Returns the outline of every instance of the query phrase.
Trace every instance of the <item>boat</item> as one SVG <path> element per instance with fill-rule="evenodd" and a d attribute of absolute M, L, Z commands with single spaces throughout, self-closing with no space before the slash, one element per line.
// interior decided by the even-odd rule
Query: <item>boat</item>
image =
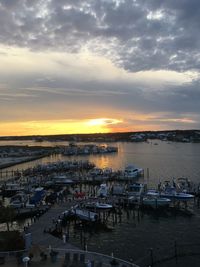
<path fill-rule="evenodd" d="M 131 204 L 139 204 L 141 201 L 142 197 L 144 194 L 145 188 L 144 184 L 139 183 L 135 183 L 131 185 L 129 185 L 127 193 L 128 197 L 128 202 Z"/>
<path fill-rule="evenodd" d="M 183 192 L 178 192 L 175 187 L 171 186 L 169 186 L 164 189 L 164 190 L 159 192 L 159 191 L 152 189 L 147 191 L 147 196 L 158 196 L 166 198 L 173 199 L 177 200 L 184 201 L 190 200 L 194 198 L 194 195 Z"/>
<path fill-rule="evenodd" d="M 108 188 L 106 184 L 101 184 L 99 189 L 97 193 L 97 196 L 100 197 L 107 197 L 108 193 Z"/>
<path fill-rule="evenodd" d="M 85 192 L 83 192 L 75 191 L 74 196 L 76 199 L 82 199 L 86 196 Z"/>
<path fill-rule="evenodd" d="M 25 204 L 19 200 L 15 200 L 11 202 L 10 201 L 9 207 L 11 207 L 15 209 L 16 207 L 16 209 L 21 208 L 23 208 Z"/>
<path fill-rule="evenodd" d="M 79 219 L 87 221 L 91 221 L 93 222 L 97 221 L 98 217 L 98 214 L 94 212 L 90 211 L 86 209 L 82 209 L 77 207 L 73 207 L 75 208 L 72 208 L 70 212 L 72 212 L 70 213 L 78 217 Z"/>
<path fill-rule="evenodd" d="M 24 191 L 24 187 L 21 187 L 20 184 L 16 183 L 6 183 L 6 184 L 2 186 L 2 196 L 5 197 L 11 197 L 15 195 L 19 192 L 20 192 Z"/>
<path fill-rule="evenodd" d="M 9 206 L 15 208 L 21 208 L 26 206 L 26 203 L 28 199 L 27 195 L 23 193 L 19 193 L 17 194 L 12 197 L 11 197 Z"/>
<path fill-rule="evenodd" d="M 91 171 L 90 170 L 88 174 L 93 177 L 100 175 L 104 174 L 103 173 L 103 170 L 100 168 L 94 167 Z"/>
<path fill-rule="evenodd" d="M 111 209 L 113 206 L 110 204 L 105 203 L 101 203 L 97 202 L 96 204 L 96 208 L 99 209 Z"/>
<path fill-rule="evenodd" d="M 125 193 L 125 189 L 124 185 L 116 184 L 112 186 L 111 191 L 112 195 L 124 195 Z"/>
<path fill-rule="evenodd" d="M 54 177 L 53 180 L 52 180 L 55 185 L 64 185 L 62 186 L 66 185 L 70 185 L 74 183 L 73 180 L 72 180 L 68 178 L 64 175 L 59 175 L 61 176 Z"/>
<path fill-rule="evenodd" d="M 142 201 L 143 206 L 148 206 L 154 208 L 164 207 L 168 207 L 171 202 L 172 201 L 168 198 L 156 196 L 147 196 L 143 198 Z"/>
<path fill-rule="evenodd" d="M 110 204 L 97 202 L 89 202 L 85 204 L 85 207 L 88 209 L 92 209 L 92 210 L 96 209 L 100 209 L 104 210 L 108 209 L 112 209 L 114 207 Z"/>
<path fill-rule="evenodd" d="M 178 189 L 179 187 L 179 190 L 183 191 L 181 192 L 189 193 L 189 194 L 194 192 L 195 190 L 194 184 L 186 177 L 181 177 L 177 179 L 177 184 L 176 182 Z"/>
<path fill-rule="evenodd" d="M 160 193 L 160 196 L 174 199 L 185 201 L 190 200 L 194 198 L 194 195 L 183 192 L 177 192 L 175 188 L 171 187 L 173 188 L 169 188 L 165 190 L 166 191 Z"/>
<path fill-rule="evenodd" d="M 35 205 L 39 203 L 44 198 L 45 194 L 45 192 L 43 187 L 39 187 L 35 189 L 34 192 L 33 196 L 30 198 L 29 203 Z"/>
<path fill-rule="evenodd" d="M 129 165 L 125 167 L 124 172 L 124 178 L 130 179 L 132 178 L 136 178 L 142 175 L 143 171 L 143 169 L 135 167 L 134 165 Z"/>
<path fill-rule="evenodd" d="M 139 197 L 144 194 L 145 188 L 144 184 L 139 183 L 135 183 L 130 185 L 129 184 L 128 190 L 127 192 L 128 196 L 134 196 Z"/>

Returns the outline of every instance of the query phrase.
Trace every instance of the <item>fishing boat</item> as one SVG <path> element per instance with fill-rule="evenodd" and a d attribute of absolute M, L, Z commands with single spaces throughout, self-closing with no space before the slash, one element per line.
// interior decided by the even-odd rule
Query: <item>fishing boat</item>
<path fill-rule="evenodd" d="M 124 172 L 124 178 L 130 179 L 132 178 L 136 178 L 142 175 L 143 171 L 143 169 L 135 167 L 134 165 L 129 165 L 125 167 Z"/>
<path fill-rule="evenodd" d="M 175 187 L 171 186 L 169 186 L 165 188 L 164 191 L 157 192 L 159 191 L 152 189 L 147 191 L 147 196 L 159 196 L 165 198 L 173 199 L 177 200 L 186 201 L 190 200 L 194 198 L 194 195 L 183 192 L 178 192 Z"/>
<path fill-rule="evenodd" d="M 106 184 L 101 184 L 99 189 L 97 193 L 97 196 L 100 197 L 107 197 L 108 193 L 108 188 Z"/>
<path fill-rule="evenodd" d="M 144 184 L 139 183 L 136 183 L 132 184 L 128 186 L 128 192 L 127 190 L 128 196 L 135 196 L 140 197 L 144 192 Z"/>
<path fill-rule="evenodd" d="M 127 193 L 128 197 L 128 199 L 127 199 L 130 204 L 140 204 L 141 202 L 142 197 L 144 194 L 144 190 L 145 192 L 144 188 L 145 188 L 144 184 L 139 183 L 135 183 L 131 185 L 129 185 Z"/>
<path fill-rule="evenodd" d="M 165 190 L 165 191 L 160 193 L 160 196 L 174 199 L 185 201 L 190 200 L 194 198 L 194 195 L 183 192 L 177 192 L 175 188 L 172 187 Z"/>
<path fill-rule="evenodd" d="M 70 212 L 72 212 L 70 213 L 78 217 L 79 219 L 87 221 L 91 221 L 93 222 L 97 221 L 98 217 L 98 214 L 94 212 L 90 211 L 89 210 L 76 207 L 72 208 Z"/>
<path fill-rule="evenodd" d="M 142 201 L 143 206 L 148 206 L 154 208 L 164 207 L 168 207 L 171 202 L 172 201 L 168 198 L 161 197 L 157 196 L 147 196 L 143 198 Z"/>
<path fill-rule="evenodd" d="M 187 178 L 188 177 L 180 177 L 178 178 L 176 183 L 178 188 L 183 192 L 191 194 L 195 193 L 196 189 L 194 183 Z"/>

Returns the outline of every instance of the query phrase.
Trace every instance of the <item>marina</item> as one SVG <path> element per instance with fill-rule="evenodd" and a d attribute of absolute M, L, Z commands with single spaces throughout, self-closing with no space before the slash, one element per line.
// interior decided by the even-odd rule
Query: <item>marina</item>
<path fill-rule="evenodd" d="M 167 234 L 173 232 L 174 224 L 179 225 L 180 234 L 186 225 L 195 224 L 199 211 L 199 200 L 198 183 L 193 179 L 175 178 L 175 173 L 171 174 L 171 179 L 162 175 L 157 179 L 153 180 L 151 174 L 154 170 L 145 166 L 136 160 L 130 166 L 129 154 L 120 154 L 120 148 L 117 157 L 127 157 L 128 162 L 120 169 L 115 167 L 116 155 L 110 154 L 97 156 L 100 161 L 106 157 L 108 164 L 110 157 L 114 160 L 112 165 L 102 165 L 96 162 L 96 154 L 90 162 L 88 157 L 68 158 L 56 161 L 54 156 L 51 162 L 42 162 L 36 165 L 26 165 L 27 168 L 20 169 L 20 165 L 13 169 L 6 169 L 1 171 L 7 171 L 7 179 L 3 174 L 2 185 L 13 184 L 13 188 L 22 191 L 32 191 L 32 200 L 27 204 L 27 208 L 18 206 L 20 202 L 14 202 L 19 218 L 25 218 L 21 231 L 31 232 L 34 237 L 34 242 L 47 247 L 49 242 L 52 246 L 55 240 L 58 248 L 63 248 L 63 232 L 67 237 L 67 243 L 79 248 L 110 255 L 114 253 L 117 257 L 142 266 L 146 256 L 151 261 L 149 246 L 155 251 L 157 244 L 145 239 L 150 235 L 146 233 L 151 227 L 152 236 L 158 237 L 159 230 L 156 226 L 158 220 L 165 229 Z M 126 170 L 126 166 L 130 169 L 143 168 L 143 172 L 136 177 L 132 174 L 128 177 L 122 173 Z M 131 246 L 125 251 L 120 251 L 116 244 L 123 244 L 125 236 Z M 170 246 L 170 242 L 163 243 L 165 233 L 160 233 L 163 237 L 158 239 L 158 244 L 162 244 L 162 247 Z M 32 189 L 43 193 L 42 186 L 45 193 L 38 198 Z M 14 193 L 2 193 L 4 197 L 10 198 Z M 143 147 L 143 144 L 131 144 L 135 149 L 139 146 Z M 135 242 L 140 244 L 143 249 L 135 248 Z M 175 231 L 175 235 L 171 240 L 176 240 L 179 232 Z M 43 241 L 42 236 L 54 238 Z M 150 146 L 155 154 L 154 147 L 147 143 L 146 148 Z M 137 235 L 142 229 L 141 240 Z M 126 149 L 126 144 L 117 144 L 118 148 L 123 145 Z M 169 184 L 168 190 L 166 190 L 166 179 Z M 191 241 L 181 235 L 184 241 Z M 144 239 L 148 245 L 142 245 Z M 110 247 L 108 240 L 113 240 Z M 34 205 L 38 202 L 37 207 L 29 206 Z M 186 224 L 189 219 L 191 224 Z M 159 143 L 158 147 L 164 144 Z M 136 234 L 137 239 L 133 238 Z"/>
<path fill-rule="evenodd" d="M 200 39 L 199 35 L 200 17 L 200 1 L 114 0 L 56 0 L 0 0 L 0 196 L 0 265 L 6 267 L 191 267 L 200 267 L 200 77 Z"/>

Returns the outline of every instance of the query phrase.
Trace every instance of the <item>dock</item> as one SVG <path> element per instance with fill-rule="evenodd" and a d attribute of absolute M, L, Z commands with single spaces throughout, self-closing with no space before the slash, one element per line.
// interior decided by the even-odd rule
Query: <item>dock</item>
<path fill-rule="evenodd" d="M 32 237 L 32 244 L 35 245 L 41 246 L 46 248 L 50 246 L 68 249 L 79 249 L 69 243 L 64 243 L 62 239 L 57 238 L 48 232 L 48 230 L 53 230 L 55 226 L 54 227 L 53 221 L 58 219 L 61 214 L 65 211 L 70 208 L 73 203 L 71 202 L 62 202 L 64 203 L 55 204 L 44 214 L 40 217 L 38 217 L 34 223 L 26 230 L 26 233 L 31 233 Z"/>

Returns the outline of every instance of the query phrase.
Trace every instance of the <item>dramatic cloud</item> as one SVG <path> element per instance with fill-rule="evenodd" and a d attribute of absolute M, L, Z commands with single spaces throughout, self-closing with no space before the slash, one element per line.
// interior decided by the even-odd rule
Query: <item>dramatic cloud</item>
<path fill-rule="evenodd" d="M 77 52 L 86 49 L 102 55 L 109 57 L 112 61 L 130 71 L 138 71 L 154 69 L 168 69 L 182 71 L 194 69 L 199 70 L 200 64 L 199 57 L 200 39 L 199 41 L 200 15 L 200 2 L 197 0 L 170 1 L 152 0 L 97 0 L 77 1 L 35 0 L 31 1 L 27 0 L 0 0 L 0 39 L 2 44 L 26 47 L 35 50 L 44 50 L 48 49 L 69 52 Z"/>
<path fill-rule="evenodd" d="M 179 129 L 200 128 L 200 40 L 199 36 L 200 20 L 200 0 L 166 0 L 34 0 L 0 0 L 0 118 L 2 123 L 23 122 L 34 121 L 31 127 L 41 120 L 49 122 L 59 120 L 65 121 L 74 120 L 99 119 L 106 118 L 105 124 L 114 130 L 155 129 Z M 116 124 L 111 123 L 116 120 Z"/>

